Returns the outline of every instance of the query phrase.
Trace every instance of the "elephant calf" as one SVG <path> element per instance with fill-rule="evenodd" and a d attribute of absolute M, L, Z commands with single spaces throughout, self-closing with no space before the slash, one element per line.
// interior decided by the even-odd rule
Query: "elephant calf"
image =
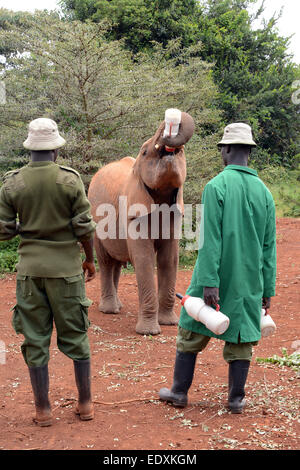
<path fill-rule="evenodd" d="M 131 262 L 135 269 L 139 296 L 139 314 L 135 332 L 141 334 L 160 334 L 160 324 L 169 325 L 177 324 L 178 320 L 173 310 L 175 299 L 175 286 L 178 263 L 178 239 L 175 235 L 176 223 L 181 221 L 183 210 L 183 186 L 186 176 L 186 164 L 184 145 L 192 136 L 194 131 L 194 121 L 189 114 L 182 112 L 178 134 L 174 137 L 164 136 L 165 121 L 162 122 L 154 136 L 143 144 L 137 158 L 126 157 L 119 161 L 108 164 L 99 170 L 93 177 L 89 188 L 88 197 L 91 203 L 93 217 L 97 224 L 95 246 L 100 269 L 101 285 L 101 298 L 98 310 L 104 313 L 119 313 L 122 306 L 117 293 L 119 279 L 122 265 Z M 156 290 L 154 273 L 156 260 L 157 265 L 158 295 Z M 166 210 L 161 212 L 159 208 L 175 210 L 169 211 L 170 218 L 165 217 Z M 103 229 L 105 225 L 108 229 L 105 233 Z"/>

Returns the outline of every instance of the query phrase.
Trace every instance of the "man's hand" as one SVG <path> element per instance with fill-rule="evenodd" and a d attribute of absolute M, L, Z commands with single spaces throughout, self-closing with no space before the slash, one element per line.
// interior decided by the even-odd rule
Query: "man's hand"
<path fill-rule="evenodd" d="M 82 265 L 82 268 L 84 272 L 85 275 L 87 271 L 87 274 L 85 278 L 85 282 L 88 282 L 92 280 L 96 277 L 96 270 L 94 262 L 89 262 L 85 260 Z"/>
<path fill-rule="evenodd" d="M 219 288 L 204 287 L 204 300 L 205 304 L 209 306 L 213 305 L 217 305 L 219 300 Z"/>
<path fill-rule="evenodd" d="M 88 282 L 95 278 L 96 274 L 96 270 L 94 262 L 93 243 L 93 238 L 90 239 L 81 241 L 82 246 L 83 246 L 86 258 L 82 265 L 82 268 L 85 274 L 87 270 L 87 275 L 84 282 Z"/>
<path fill-rule="evenodd" d="M 264 297 L 262 300 L 262 307 L 265 309 L 269 309 L 271 305 L 271 298 L 269 297 Z"/>

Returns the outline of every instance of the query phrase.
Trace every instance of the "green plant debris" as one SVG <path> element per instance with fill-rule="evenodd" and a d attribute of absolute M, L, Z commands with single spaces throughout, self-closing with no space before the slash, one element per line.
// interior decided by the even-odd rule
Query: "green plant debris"
<path fill-rule="evenodd" d="M 286 348 L 282 348 L 282 356 L 275 355 L 271 357 L 267 358 L 256 358 L 257 363 L 268 363 L 277 364 L 281 366 L 284 366 L 291 367 L 293 370 L 300 371 L 300 354 L 299 352 L 295 352 L 290 355 L 288 355 Z"/>
<path fill-rule="evenodd" d="M 198 427 L 198 424 L 197 423 L 193 423 L 192 420 L 188 419 L 182 419 L 181 421 L 181 425 L 179 426 L 185 426 L 189 428 L 190 429 L 192 429 L 194 427 Z"/>

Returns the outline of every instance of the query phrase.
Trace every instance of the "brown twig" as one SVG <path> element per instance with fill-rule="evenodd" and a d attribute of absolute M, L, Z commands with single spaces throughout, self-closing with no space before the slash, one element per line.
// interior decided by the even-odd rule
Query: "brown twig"
<path fill-rule="evenodd" d="M 127 400 L 116 402 L 107 402 L 93 401 L 94 404 L 107 405 L 107 406 L 114 405 L 124 404 L 132 402 L 141 401 L 149 401 L 154 399 L 156 399 L 152 397 L 148 398 L 144 397 L 146 398 L 138 398 Z"/>
<path fill-rule="evenodd" d="M 159 384 L 166 383 L 167 381 L 167 379 L 165 379 L 165 380 L 157 382 L 153 384 L 152 383 L 152 387 L 153 387 Z"/>
<path fill-rule="evenodd" d="M 103 402 L 95 400 L 93 400 L 93 403 L 96 404 L 110 406 L 116 405 L 123 404 L 140 401 L 148 401 L 156 399 L 153 397 L 145 398 L 147 397 L 144 398 L 136 398 L 122 401 L 116 402 Z M 59 408 L 61 407 L 65 407 L 72 403 L 76 401 L 76 399 L 64 399 L 68 402 L 60 404 L 51 410 L 53 412 Z"/>
<path fill-rule="evenodd" d="M 21 434 L 21 435 L 26 437 L 29 438 L 30 436 L 19 431 L 15 430 L 11 431 L 14 432 Z"/>
<path fill-rule="evenodd" d="M 65 399 L 66 402 L 64 403 L 62 403 L 58 405 L 54 408 L 52 409 L 52 413 L 53 412 L 59 408 L 61 407 L 65 407 L 75 402 L 76 401 L 75 397 L 74 399 Z"/>
<path fill-rule="evenodd" d="M 170 368 L 174 366 L 169 365 L 171 366 L 165 365 L 160 365 L 162 366 L 158 366 L 152 369 L 154 369 L 155 370 L 165 368 Z"/>

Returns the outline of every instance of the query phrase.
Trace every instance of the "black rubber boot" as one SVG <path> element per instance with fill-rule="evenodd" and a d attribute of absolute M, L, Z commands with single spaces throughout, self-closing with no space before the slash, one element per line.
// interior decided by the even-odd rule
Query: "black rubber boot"
<path fill-rule="evenodd" d="M 94 418 L 94 411 L 92 402 L 91 397 L 91 366 L 90 359 L 86 360 L 74 361 L 75 378 L 79 396 L 78 400 L 78 404 L 75 413 L 79 415 L 81 420 L 90 420 Z"/>
<path fill-rule="evenodd" d="M 250 361 L 244 360 L 237 360 L 229 363 L 229 371 L 228 382 L 229 386 L 228 393 L 228 406 L 233 414 L 241 414 L 245 405 L 245 386 L 248 374 L 250 363 Z"/>
<path fill-rule="evenodd" d="M 171 403 L 177 407 L 186 407 L 188 402 L 187 394 L 190 387 L 192 383 L 197 355 L 196 353 L 192 353 L 188 352 L 184 353 L 177 350 L 176 355 L 174 371 L 173 384 L 171 389 L 163 388 L 159 391 L 159 396 L 161 400 Z"/>
<path fill-rule="evenodd" d="M 48 365 L 38 367 L 29 367 L 29 373 L 33 391 L 36 410 L 36 416 L 33 421 L 40 426 L 44 427 L 52 425 L 52 419 L 51 408 L 48 396 L 49 390 L 49 384 Z"/>

